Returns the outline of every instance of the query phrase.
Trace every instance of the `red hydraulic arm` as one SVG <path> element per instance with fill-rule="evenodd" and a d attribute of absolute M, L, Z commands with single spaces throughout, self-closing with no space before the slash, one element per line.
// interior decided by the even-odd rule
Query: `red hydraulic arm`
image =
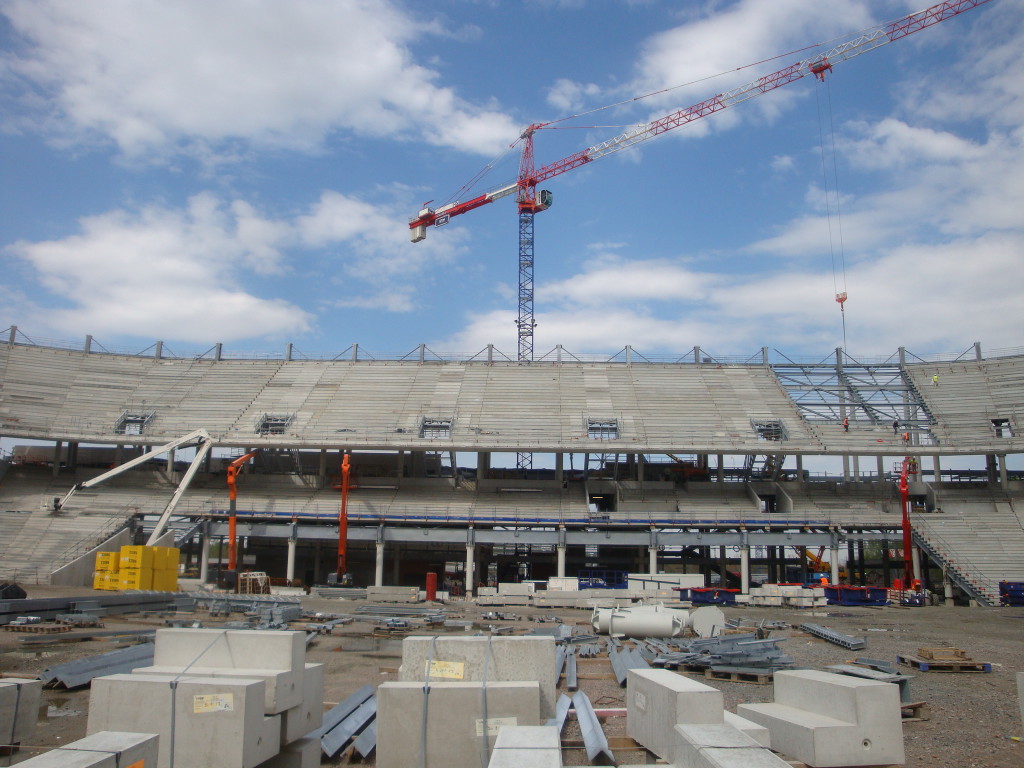
<path fill-rule="evenodd" d="M 910 499 L 909 488 L 910 476 L 918 474 L 918 462 L 916 458 L 910 457 L 905 457 L 902 463 L 899 485 L 902 509 L 902 526 L 905 588 L 910 588 L 915 578 L 912 555 L 913 540 L 910 519 Z"/>
<path fill-rule="evenodd" d="M 339 585 L 343 584 L 347 570 L 347 530 L 348 526 L 347 509 L 347 503 L 350 486 L 349 482 L 350 476 L 350 456 L 346 453 L 343 457 L 341 468 L 341 499 L 339 515 L 338 551 L 337 564 L 337 577 Z"/>
<path fill-rule="evenodd" d="M 452 218 L 512 194 L 517 194 L 519 202 L 533 203 L 533 189 L 540 183 L 585 164 L 630 147 L 810 75 L 822 80 L 834 65 L 932 26 L 985 3 L 990 0 L 950 0 L 874 28 L 821 54 L 798 62 L 746 84 L 670 114 L 603 142 L 536 169 L 532 164 L 532 138 L 535 131 L 551 123 L 532 124 L 521 134 L 524 156 L 529 152 L 531 162 L 521 164 L 519 179 L 466 201 L 449 203 L 436 209 L 425 207 L 409 223 L 412 243 L 425 239 L 427 226 L 442 226 Z"/>
<path fill-rule="evenodd" d="M 228 569 L 232 571 L 236 570 L 237 564 L 237 522 L 236 517 L 237 477 L 243 465 L 260 453 L 258 449 L 249 452 L 231 462 L 227 468 L 227 483 L 229 491 L 229 546 Z"/>

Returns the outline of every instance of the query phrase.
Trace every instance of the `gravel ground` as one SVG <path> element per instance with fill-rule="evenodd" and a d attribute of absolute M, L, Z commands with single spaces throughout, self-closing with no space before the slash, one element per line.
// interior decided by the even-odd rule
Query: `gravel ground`
<path fill-rule="evenodd" d="M 780 647 L 793 658 L 795 667 L 818 668 L 847 661 L 857 656 L 894 660 L 898 654 L 915 654 L 918 647 L 953 647 L 963 649 L 972 660 L 991 664 L 992 672 L 920 672 L 904 666 L 900 671 L 912 675 L 911 690 L 914 700 L 928 702 L 928 720 L 903 723 L 908 767 L 1018 768 L 1024 764 L 1024 742 L 1012 740 L 1024 736 L 1017 698 L 1015 673 L 1024 670 L 1024 608 L 842 608 L 837 606 L 825 611 L 799 611 L 770 608 L 725 609 L 726 617 L 785 622 L 791 626 L 810 621 L 850 635 L 867 637 L 867 649 L 853 652 L 793 629 L 775 631 L 771 636 L 785 638 Z M 332 636 L 321 636 L 309 651 L 307 660 L 326 664 L 325 701 L 332 705 L 364 685 L 395 679 L 401 660 L 401 638 L 374 638 L 369 622 L 356 622 L 341 628 Z M 115 649 L 114 640 L 60 643 L 43 648 L 26 648 L 21 640 L 32 635 L 0 631 L 0 674 L 32 677 L 48 666 Z M 73 691 L 46 690 L 35 745 L 24 745 L 21 756 L 33 753 L 28 747 L 50 748 L 85 736 L 89 689 Z M 625 708 L 625 690 L 617 685 L 606 657 L 580 662 L 580 684 L 597 709 Z M 520 617 L 514 621 L 483 621 L 484 625 L 512 626 L 517 634 L 537 625 L 535 616 L 556 616 L 582 633 L 589 632 L 589 611 L 510 609 Z M 742 702 L 772 701 L 772 685 L 705 680 L 723 691 L 728 710 Z M 336 613 L 352 612 L 357 602 L 305 598 L 303 604 L 309 610 Z M 161 619 L 135 620 L 107 619 L 105 629 L 164 626 Z M 454 603 L 444 607 L 454 616 L 478 620 L 484 611 L 469 603 Z M 607 717 L 602 724 L 608 737 L 626 736 L 626 717 Z M 645 763 L 644 753 L 615 750 L 621 763 Z M 563 753 L 566 765 L 586 764 L 584 751 L 568 749 Z M 580 738 L 577 724 L 570 718 L 562 735 L 569 740 Z M 44 597 L 59 593 L 50 587 L 35 587 L 29 597 Z M 346 761 L 339 757 L 325 764 L 340 765 Z M 199 615 L 207 627 L 217 624 Z"/>

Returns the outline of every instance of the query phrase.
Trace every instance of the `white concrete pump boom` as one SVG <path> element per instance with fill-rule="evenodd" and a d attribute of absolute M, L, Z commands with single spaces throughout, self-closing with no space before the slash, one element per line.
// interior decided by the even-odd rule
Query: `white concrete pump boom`
<path fill-rule="evenodd" d="M 161 514 L 156 526 L 147 543 L 152 546 L 162 533 L 170 516 L 214 444 L 208 432 L 203 429 L 198 429 L 182 437 L 155 448 L 90 480 L 77 484 L 61 499 L 55 502 L 55 511 L 61 510 L 70 500 L 78 490 L 94 487 L 109 479 L 144 463 L 149 460 L 176 448 L 193 444 L 197 447 L 196 454 L 170 500 Z"/>

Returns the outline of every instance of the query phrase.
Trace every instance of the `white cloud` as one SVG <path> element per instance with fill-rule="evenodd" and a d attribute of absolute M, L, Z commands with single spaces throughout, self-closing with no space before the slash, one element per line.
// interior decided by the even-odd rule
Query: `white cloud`
<path fill-rule="evenodd" d="M 549 89 L 547 96 L 548 104 L 564 113 L 579 111 L 590 101 L 601 95 L 602 91 L 599 86 L 593 83 L 579 83 L 560 77 Z"/>
<path fill-rule="evenodd" d="M 33 318 L 32 327 L 46 327 L 57 333 L 76 335 L 84 329 L 98 336 L 120 334 L 166 338 L 173 327 L 174 338 L 206 342 L 214 334 L 222 341 L 261 337 L 278 338 L 308 332 L 315 322 L 312 314 L 287 300 L 262 298 L 244 288 L 250 277 L 287 275 L 292 269 L 287 260 L 296 250 L 314 254 L 329 278 L 343 284 L 343 299 L 332 302 L 336 306 L 406 312 L 415 306 L 414 298 L 423 272 L 459 253 L 463 238 L 457 233 L 413 249 L 396 210 L 403 202 L 379 206 L 327 191 L 309 211 L 288 219 L 268 217 L 243 200 L 225 202 L 209 192 L 193 195 L 184 211 L 153 204 L 138 210 L 119 209 L 79 220 L 80 234 L 45 242 L 16 242 L 6 250 L 19 259 L 49 293 L 30 302 L 20 295 L 10 297 Z M 311 278 L 323 282 L 324 273 Z"/>
<path fill-rule="evenodd" d="M 130 158 L 185 149 L 196 154 L 230 150 L 230 141 L 245 140 L 257 146 L 315 150 L 336 130 L 365 137 L 414 138 L 493 156 L 516 134 L 516 125 L 498 109 L 477 107 L 461 100 L 452 89 L 434 84 L 439 74 L 415 62 L 408 46 L 419 36 L 436 32 L 435 26 L 416 19 L 388 0 L 348 0 L 279 3 L 274 0 L 175 0 L 94 0 L 79 3 L 56 0 L 10 0 L 2 11 L 27 43 L 18 55 L 7 53 L 6 68 L 46 94 L 41 116 L 50 132 L 78 142 L 88 137 L 112 140 Z"/>

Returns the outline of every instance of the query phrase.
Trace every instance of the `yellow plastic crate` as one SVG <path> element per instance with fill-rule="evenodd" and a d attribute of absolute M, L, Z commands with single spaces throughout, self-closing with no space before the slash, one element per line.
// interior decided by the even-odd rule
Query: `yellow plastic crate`
<path fill-rule="evenodd" d="M 119 590 L 149 590 L 153 588 L 153 571 L 146 569 L 124 569 L 123 566 L 119 574 Z"/>
<path fill-rule="evenodd" d="M 155 562 L 155 555 L 153 547 L 141 545 L 127 545 L 121 547 L 119 557 L 120 569 L 143 570 L 153 570 Z"/>
<path fill-rule="evenodd" d="M 95 569 L 97 572 L 110 573 L 116 573 L 119 569 L 119 552 L 98 552 L 96 555 Z"/>

